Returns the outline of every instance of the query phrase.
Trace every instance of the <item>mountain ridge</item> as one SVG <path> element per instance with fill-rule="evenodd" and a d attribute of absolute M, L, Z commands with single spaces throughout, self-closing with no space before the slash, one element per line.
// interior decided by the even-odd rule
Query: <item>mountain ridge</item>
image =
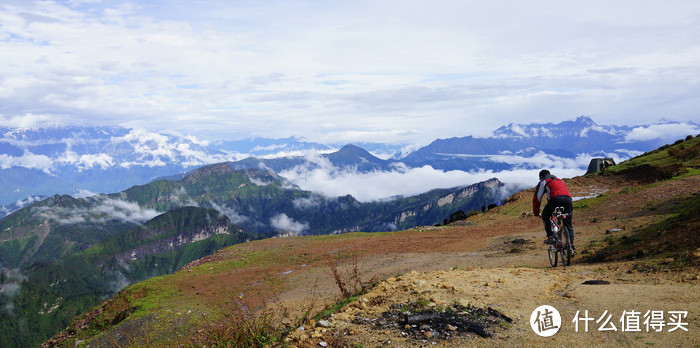
<path fill-rule="evenodd" d="M 237 162 L 236 168 L 270 169 L 278 173 L 298 167 L 318 166 L 313 160 L 302 155 L 304 151 L 321 155 L 340 170 L 355 169 L 361 173 L 375 171 L 396 171 L 394 164 L 402 163 L 413 168 L 428 165 L 436 169 L 469 171 L 482 169 L 498 171 L 534 167 L 521 160 L 506 162 L 493 156 L 511 153 L 530 147 L 543 153 L 568 159 L 582 154 L 623 159 L 648 151 L 675 139 L 670 138 L 681 128 L 685 131 L 700 131 L 700 127 L 694 123 L 670 123 L 631 127 L 598 125 L 589 117 L 580 117 L 573 121 L 541 124 L 512 124 L 496 129 L 491 137 L 479 138 L 470 136 L 439 139 L 399 159 L 394 157 L 406 146 L 366 143 L 362 145 L 390 160 L 382 160 L 374 156 L 366 163 L 360 159 L 366 154 L 357 154 L 353 157 L 335 155 L 328 157 L 334 146 L 307 142 L 301 138 L 267 139 L 259 144 L 269 143 L 267 152 L 245 152 L 262 145 L 234 147 L 222 147 L 184 135 L 165 134 L 116 126 L 105 127 L 68 126 L 18 129 L 0 127 L 0 183 L 0 205 L 7 205 L 33 195 L 71 194 L 80 190 L 102 193 L 118 192 L 134 185 L 190 171 L 204 165 L 222 162 Z M 674 131 L 657 128 L 672 126 Z M 274 156 L 278 151 L 285 156 Z M 566 133 L 566 137 L 555 137 Z"/>

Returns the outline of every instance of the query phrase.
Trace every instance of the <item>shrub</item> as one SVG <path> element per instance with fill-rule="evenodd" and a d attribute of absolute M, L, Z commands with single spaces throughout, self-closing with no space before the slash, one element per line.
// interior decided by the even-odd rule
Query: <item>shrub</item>
<path fill-rule="evenodd" d="M 191 338 L 191 345 L 199 347 L 263 347 L 279 341 L 282 331 L 280 326 L 276 322 L 274 313 L 268 309 L 256 312 L 239 303 L 235 302 L 231 305 L 230 311 L 224 315 L 223 319 L 216 322 L 210 322 L 205 316 L 204 319 L 206 323 L 204 330 L 199 330 L 197 335 Z"/>
<path fill-rule="evenodd" d="M 479 215 L 481 212 L 474 210 L 470 210 L 472 211 L 467 212 L 467 216 L 468 218 L 476 215 Z"/>
<path fill-rule="evenodd" d="M 343 297 L 346 298 L 356 294 L 365 292 L 367 289 L 377 281 L 376 276 L 367 281 L 362 281 L 358 263 L 358 255 L 353 255 L 351 260 L 352 264 L 352 268 L 350 269 L 348 274 L 342 274 L 337 267 L 334 258 L 327 254 L 327 258 L 329 265 L 329 269 L 328 273 L 333 277 Z"/>
<path fill-rule="evenodd" d="M 682 161 L 686 161 L 686 160 L 695 158 L 700 157 L 700 143 L 698 143 L 693 146 L 686 148 L 682 146 L 669 148 L 668 151 L 669 155 L 678 159 Z"/>

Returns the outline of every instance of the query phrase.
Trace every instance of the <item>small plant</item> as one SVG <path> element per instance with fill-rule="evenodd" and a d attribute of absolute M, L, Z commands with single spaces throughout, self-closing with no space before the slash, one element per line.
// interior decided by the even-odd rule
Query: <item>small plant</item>
<path fill-rule="evenodd" d="M 335 259 L 328 255 L 327 256 L 329 267 L 328 273 L 333 277 L 341 293 L 344 298 L 350 297 L 356 294 L 365 292 L 370 285 L 376 283 L 377 279 L 375 276 L 368 281 L 363 281 L 360 273 L 357 254 L 354 254 L 351 259 L 351 268 L 347 274 L 343 274 L 339 271 L 335 262 Z"/>
<path fill-rule="evenodd" d="M 274 313 L 270 308 L 256 312 L 235 301 L 231 306 L 229 312 L 225 314 L 223 319 L 216 322 L 211 322 L 206 316 L 202 316 L 205 322 L 205 328 L 198 333 L 195 337 L 191 338 L 191 344 L 195 346 L 218 347 L 260 347 L 274 343 L 279 341 L 281 334 L 281 329 L 274 319 Z"/>
<path fill-rule="evenodd" d="M 313 297 L 306 302 L 301 304 L 300 309 L 291 310 L 283 305 L 276 293 L 271 294 L 272 302 L 266 302 L 254 308 L 241 300 L 227 301 L 223 317 L 212 321 L 203 314 L 204 326 L 186 343 L 180 342 L 179 346 L 206 347 L 260 347 L 277 346 L 291 330 L 304 324 L 310 319 L 310 314 L 315 309 L 317 298 Z"/>
<path fill-rule="evenodd" d="M 611 236 L 607 236 L 604 238 L 604 242 L 605 242 L 611 245 L 615 243 L 615 237 Z"/>
<path fill-rule="evenodd" d="M 468 218 L 476 215 L 479 215 L 481 212 L 474 210 L 472 210 L 467 212 L 467 216 Z"/>
<path fill-rule="evenodd" d="M 500 322 L 499 325 L 502 328 L 506 329 L 510 329 L 513 325 L 510 323 L 504 322 Z"/>
<path fill-rule="evenodd" d="M 402 305 L 399 309 L 403 312 L 421 312 L 429 309 L 429 307 L 430 301 L 424 298 L 420 298 L 412 302 Z"/>

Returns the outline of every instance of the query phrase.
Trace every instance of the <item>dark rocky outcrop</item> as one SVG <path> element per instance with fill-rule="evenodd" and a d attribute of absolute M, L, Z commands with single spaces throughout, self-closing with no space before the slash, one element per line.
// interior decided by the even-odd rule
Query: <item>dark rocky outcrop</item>
<path fill-rule="evenodd" d="M 608 167 L 616 165 L 614 159 L 610 158 L 593 158 L 589 164 L 586 174 L 590 174 L 599 172 L 608 168 Z"/>

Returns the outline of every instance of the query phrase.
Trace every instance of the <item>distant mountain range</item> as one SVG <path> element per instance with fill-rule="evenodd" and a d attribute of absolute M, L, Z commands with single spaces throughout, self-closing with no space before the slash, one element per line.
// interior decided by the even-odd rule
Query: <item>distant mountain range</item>
<path fill-rule="evenodd" d="M 483 206 L 500 201 L 502 183 L 495 179 L 472 185 L 445 189 L 437 189 L 412 197 L 396 197 L 390 200 L 361 203 L 351 196 L 329 197 L 300 189 L 285 179 L 271 172 L 252 169 L 237 170 L 228 162 L 201 167 L 180 179 L 165 179 L 130 188 L 119 193 L 78 198 L 67 195 L 57 195 L 29 204 L 0 220 L 0 267 L 23 268 L 38 262 L 52 261 L 92 245 L 107 237 L 130 228 L 135 228 L 160 215 L 173 209 L 191 206 L 215 210 L 252 236 L 266 237 L 308 234 L 331 234 L 352 231 L 388 231 L 438 223 L 457 210 L 478 210 Z"/>
<path fill-rule="evenodd" d="M 285 154 L 292 155 L 295 153 L 312 151 L 323 152 L 330 152 L 339 147 L 339 144 L 326 145 L 312 142 L 308 142 L 301 138 L 293 137 L 276 139 L 270 138 L 257 138 L 216 142 L 209 145 L 214 149 L 236 153 L 245 154 L 250 157 L 260 157 L 271 156 L 280 157 L 280 154 Z M 397 159 L 401 157 L 401 152 L 404 145 L 398 145 L 364 142 L 354 144 L 380 157 Z"/>
<path fill-rule="evenodd" d="M 157 177 L 181 172 L 186 169 L 236 158 L 228 154 L 208 147 L 190 137 L 162 134 L 120 127 L 84 127 L 72 126 L 28 129 L 14 129 L 0 128 L 0 183 L 0 204 L 7 204 L 31 196 L 71 193 L 83 190 L 98 192 L 116 192 L 137 184 L 145 183 Z"/>
<path fill-rule="evenodd" d="M 163 177 L 180 176 L 204 165 L 222 162 L 232 162 L 234 168 L 271 170 L 278 173 L 300 166 L 313 169 L 323 159 L 338 170 L 350 169 L 361 173 L 373 171 L 392 171 L 398 166 L 417 167 L 428 166 L 443 170 L 489 170 L 498 171 L 519 168 L 537 168 L 541 165 L 528 159 L 539 155 L 557 159 L 572 159 L 582 154 L 593 156 L 615 156 L 624 159 L 675 140 L 662 131 L 656 136 L 646 136 L 653 128 L 686 127 L 689 132 L 700 131 L 699 125 L 670 123 L 637 127 L 598 125 L 590 118 L 582 116 L 573 121 L 542 124 L 512 124 L 498 128 L 491 137 L 479 138 L 471 136 L 438 140 L 399 159 L 402 146 L 371 143 L 360 143 L 345 147 L 335 144 L 327 145 L 310 142 L 298 138 L 272 139 L 261 138 L 208 143 L 187 135 L 163 134 L 143 130 L 118 127 L 49 126 L 41 128 L 21 129 L 0 128 L 0 205 L 10 205 L 31 196 L 75 193 L 84 190 L 100 193 L 116 192 Z"/>
<path fill-rule="evenodd" d="M 623 126 L 597 125 L 590 117 L 581 116 L 575 120 L 558 123 L 536 124 L 511 124 L 499 128 L 488 138 L 465 137 L 445 139 L 439 139 L 403 158 L 402 162 L 413 167 L 427 165 L 437 169 L 450 170 L 477 170 L 481 169 L 502 170 L 517 168 L 539 168 L 536 162 L 526 160 L 538 154 L 549 155 L 564 159 L 573 159 L 582 154 L 598 157 L 611 157 L 628 158 L 677 140 L 668 136 L 635 136 L 640 131 L 659 127 L 663 129 L 669 126 L 679 126 L 679 124 L 654 125 L 635 127 Z M 693 124 L 688 131 L 699 130 L 698 126 Z"/>

